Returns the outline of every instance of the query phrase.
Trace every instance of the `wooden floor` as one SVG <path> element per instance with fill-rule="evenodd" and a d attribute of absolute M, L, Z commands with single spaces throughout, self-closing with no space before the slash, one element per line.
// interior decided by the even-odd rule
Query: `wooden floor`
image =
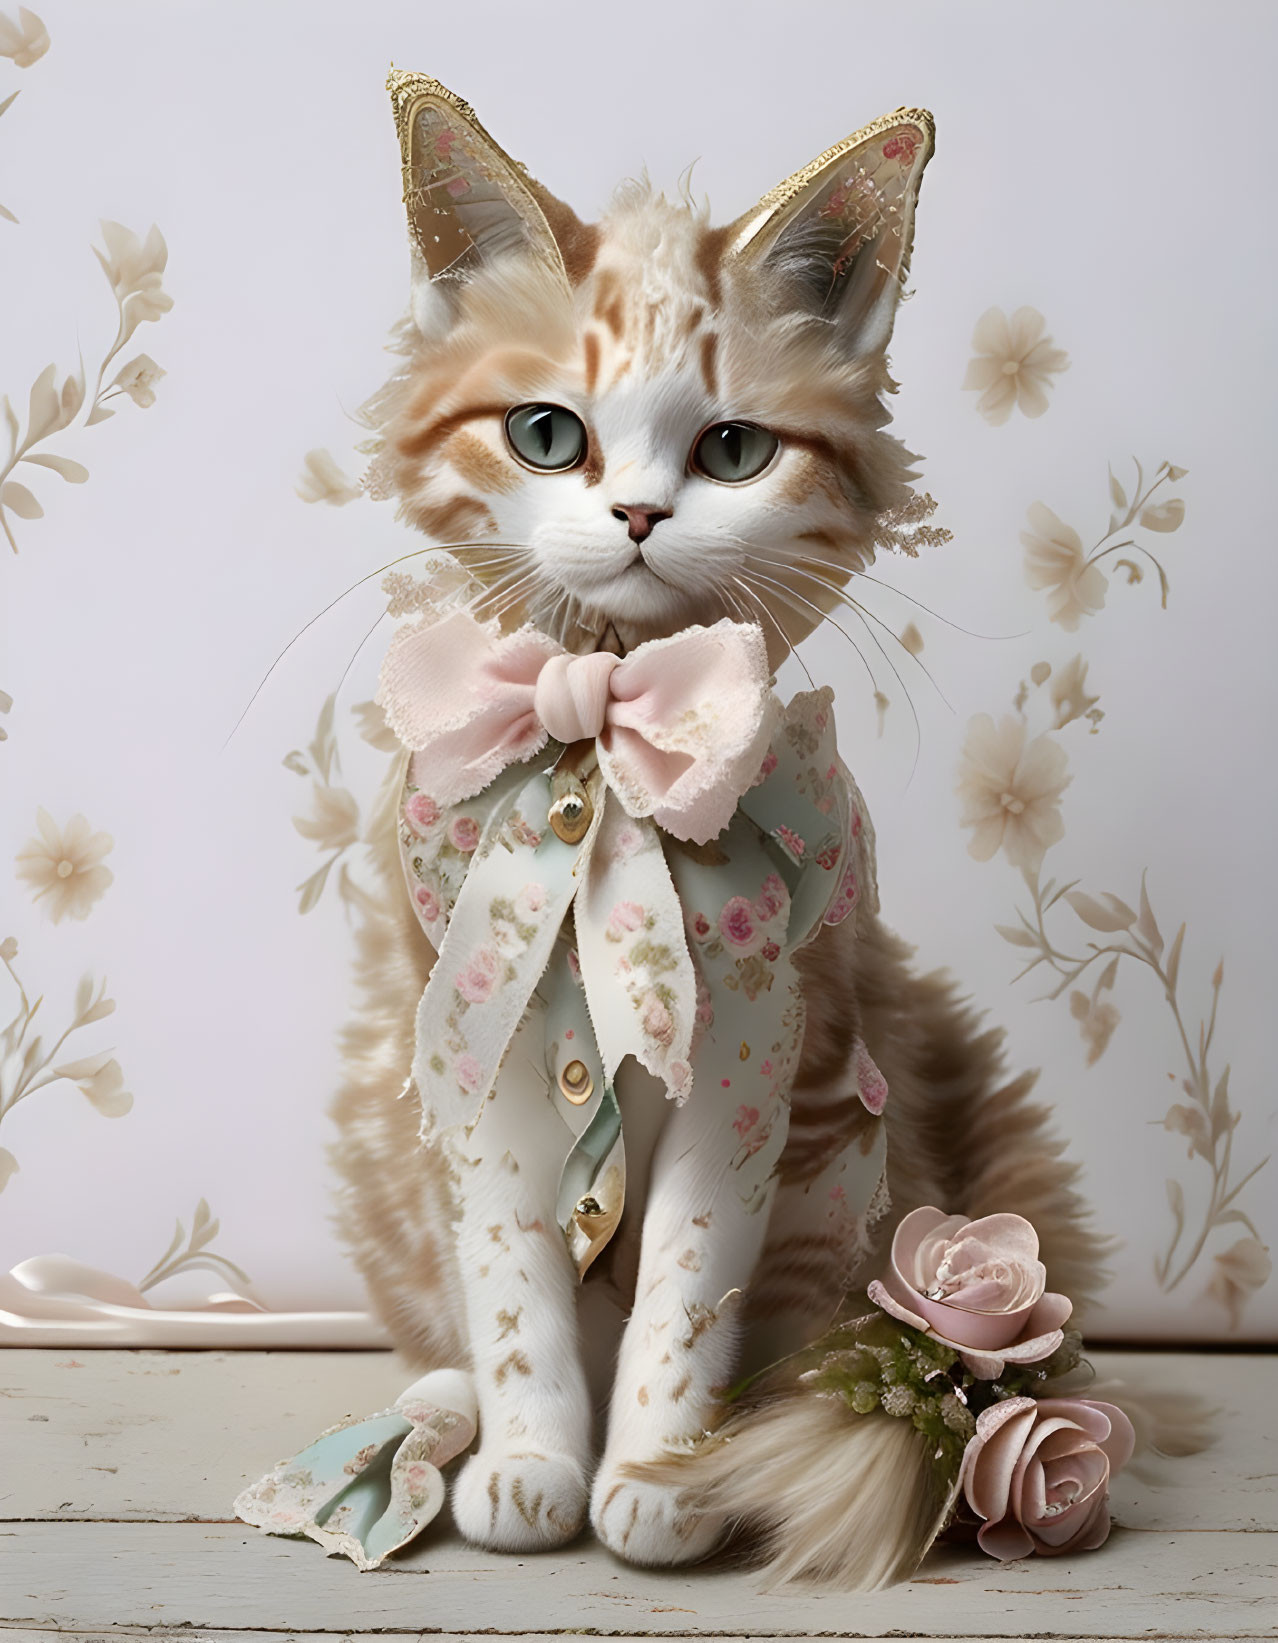
<path fill-rule="evenodd" d="M 0 1353 L 0 1629 L 10 1638 L 141 1633 L 271 1643 L 283 1636 L 563 1637 L 1008 1638 L 1250 1638 L 1278 1636 L 1278 1373 L 1278 1358 L 1260 1355 L 1096 1353 L 1101 1374 L 1197 1389 L 1221 1407 L 1220 1440 L 1203 1455 L 1169 1464 L 1158 1481 L 1124 1473 L 1113 1490 L 1117 1529 L 1101 1552 L 1002 1565 L 970 1549 L 940 1548 L 909 1583 L 871 1596 L 760 1592 L 750 1574 L 724 1567 L 651 1574 L 629 1568 L 586 1539 L 560 1553 L 525 1558 L 480 1553 L 443 1528 L 388 1569 L 364 1575 L 309 1543 L 264 1536 L 230 1518 L 230 1503 L 242 1485 L 347 1412 L 385 1407 L 409 1378 L 387 1353 L 239 1353 L 12 1350 Z"/>

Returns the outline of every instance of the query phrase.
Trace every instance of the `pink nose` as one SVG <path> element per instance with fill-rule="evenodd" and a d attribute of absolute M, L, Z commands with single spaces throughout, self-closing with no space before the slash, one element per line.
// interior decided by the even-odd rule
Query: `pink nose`
<path fill-rule="evenodd" d="M 619 505 L 612 508 L 612 516 L 628 523 L 628 535 L 637 545 L 648 537 L 656 523 L 673 516 L 669 510 L 662 510 L 644 505 L 630 506 Z"/>

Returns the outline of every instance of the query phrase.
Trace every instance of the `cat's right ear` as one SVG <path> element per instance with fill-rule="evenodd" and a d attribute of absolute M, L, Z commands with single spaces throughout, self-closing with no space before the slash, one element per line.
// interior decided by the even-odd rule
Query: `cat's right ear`
<path fill-rule="evenodd" d="M 515 252 L 536 256 L 568 287 L 580 279 L 593 260 L 595 231 L 540 185 L 492 140 L 467 104 L 430 77 L 392 70 L 387 82 L 399 135 L 412 264 L 412 315 L 424 338 L 440 338 L 451 327 L 464 283 L 491 260 Z"/>

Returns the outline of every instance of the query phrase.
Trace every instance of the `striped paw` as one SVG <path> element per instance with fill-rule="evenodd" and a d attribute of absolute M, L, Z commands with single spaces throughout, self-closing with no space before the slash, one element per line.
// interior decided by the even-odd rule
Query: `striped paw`
<path fill-rule="evenodd" d="M 588 1497 L 584 1468 L 573 1457 L 526 1451 L 496 1452 L 482 1448 L 459 1473 L 453 1490 L 452 1507 L 455 1524 L 466 1539 L 489 1549 L 505 1551 L 536 1551 L 555 1547 L 573 1539 L 583 1525 Z"/>
<path fill-rule="evenodd" d="M 632 1563 L 648 1566 L 670 1566 L 695 1562 L 706 1556 L 724 1536 L 726 1525 L 724 1518 L 692 1513 L 678 1506 L 679 1487 L 622 1477 L 614 1467 L 603 1467 L 596 1478 L 592 1494 L 591 1522 L 598 1539 L 617 1555 Z"/>

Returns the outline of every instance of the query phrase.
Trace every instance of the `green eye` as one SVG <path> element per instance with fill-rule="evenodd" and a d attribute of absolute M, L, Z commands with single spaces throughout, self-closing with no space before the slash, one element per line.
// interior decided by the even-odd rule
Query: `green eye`
<path fill-rule="evenodd" d="M 586 429 L 575 413 L 563 407 L 546 404 L 532 404 L 517 407 L 508 413 L 505 422 L 506 438 L 514 454 L 530 467 L 544 471 L 560 471 L 574 467 L 584 458 L 587 442 Z"/>
<path fill-rule="evenodd" d="M 780 446 L 778 438 L 766 429 L 744 422 L 725 422 L 711 426 L 699 438 L 692 454 L 693 467 L 708 477 L 722 483 L 738 483 L 754 478 L 769 465 Z"/>

